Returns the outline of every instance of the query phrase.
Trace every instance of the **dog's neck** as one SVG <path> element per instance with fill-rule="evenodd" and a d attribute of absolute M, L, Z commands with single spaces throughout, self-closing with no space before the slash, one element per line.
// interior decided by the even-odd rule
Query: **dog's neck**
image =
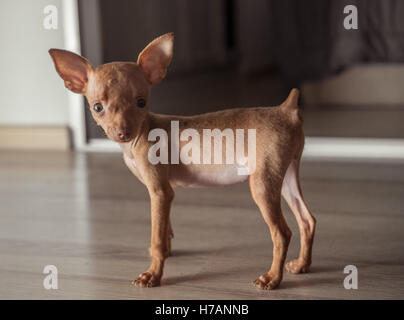
<path fill-rule="evenodd" d="M 137 132 L 134 138 L 128 142 L 120 143 L 119 144 L 125 155 L 131 159 L 134 159 L 137 152 L 137 148 L 142 145 L 141 141 L 148 141 L 148 137 L 150 130 L 157 128 L 165 129 L 168 133 L 170 130 L 170 121 L 172 120 L 173 116 L 148 112 L 145 118 L 142 123 L 137 130 Z"/>

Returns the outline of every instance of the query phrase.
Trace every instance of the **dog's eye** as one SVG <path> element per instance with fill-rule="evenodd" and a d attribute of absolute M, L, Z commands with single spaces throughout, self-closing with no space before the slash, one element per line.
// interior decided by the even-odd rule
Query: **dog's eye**
<path fill-rule="evenodd" d="M 146 100 L 144 98 L 141 98 L 137 99 L 137 105 L 138 107 L 143 108 L 146 106 Z"/>
<path fill-rule="evenodd" d="M 93 110 L 98 113 L 102 111 L 103 109 L 103 108 L 102 104 L 98 102 L 99 103 L 95 103 L 93 107 Z"/>

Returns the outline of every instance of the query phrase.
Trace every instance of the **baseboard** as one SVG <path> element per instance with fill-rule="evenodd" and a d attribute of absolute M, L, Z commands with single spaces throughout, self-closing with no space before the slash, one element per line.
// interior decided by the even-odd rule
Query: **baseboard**
<path fill-rule="evenodd" d="M 65 151 L 70 149 L 71 142 L 69 130 L 67 127 L 63 126 L 0 126 L 0 149 L 27 150 L 52 150 Z"/>
<path fill-rule="evenodd" d="M 81 151 L 92 152 L 122 152 L 122 150 L 118 143 L 117 143 L 105 138 L 100 138 L 96 139 L 91 139 L 88 143 Z"/>
<path fill-rule="evenodd" d="M 302 159 L 311 160 L 344 160 L 348 159 L 353 160 L 395 160 L 404 161 L 404 139 L 388 139 L 366 138 L 350 138 L 316 137 L 306 137 L 306 141 Z M 107 139 L 92 139 L 82 151 L 93 152 L 123 152 L 118 144 Z"/>

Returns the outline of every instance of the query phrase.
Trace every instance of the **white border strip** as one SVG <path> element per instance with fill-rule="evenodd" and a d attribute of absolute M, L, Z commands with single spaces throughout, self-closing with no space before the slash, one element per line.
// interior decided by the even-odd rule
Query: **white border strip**
<path fill-rule="evenodd" d="M 77 150 L 84 150 L 86 147 L 86 130 L 85 123 L 84 100 L 81 95 L 73 93 L 67 90 L 68 92 L 69 126 L 72 130 L 74 147 Z M 63 25 L 65 49 L 80 54 L 81 49 L 80 46 L 79 20 L 78 11 L 78 5 L 77 0 L 62 0 Z"/>
<path fill-rule="evenodd" d="M 113 141 L 106 138 L 104 139 L 91 139 L 87 145 L 81 150 L 79 151 L 96 152 L 122 152 L 122 150 L 118 143 L 114 142 Z"/>
<path fill-rule="evenodd" d="M 352 158 L 359 159 L 383 159 L 404 160 L 404 139 L 387 139 L 365 138 L 343 138 L 321 137 L 306 137 L 306 142 L 303 154 L 303 159 L 348 159 Z M 107 139 L 92 139 L 85 149 L 85 151 L 96 152 L 122 152 L 119 144 Z"/>
<path fill-rule="evenodd" d="M 404 159 L 404 139 L 396 139 L 364 138 L 343 138 L 321 137 L 306 137 L 306 142 L 303 154 L 303 158 L 307 159 L 326 158 L 336 159 L 341 158 L 387 159 Z"/>

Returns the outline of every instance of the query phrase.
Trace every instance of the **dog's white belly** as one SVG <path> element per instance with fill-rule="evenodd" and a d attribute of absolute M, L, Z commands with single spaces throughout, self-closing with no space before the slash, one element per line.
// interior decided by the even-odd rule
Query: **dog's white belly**
<path fill-rule="evenodd" d="M 170 175 L 171 184 L 174 186 L 180 186 L 195 187 L 229 185 L 245 181 L 248 179 L 248 175 L 244 174 L 246 170 L 245 166 L 235 165 L 184 165 L 174 168 L 173 169 Z"/>
<path fill-rule="evenodd" d="M 169 176 L 170 184 L 174 187 L 178 186 L 189 187 L 195 187 L 229 185 L 245 181 L 249 178 L 247 166 L 239 164 L 224 164 L 220 165 L 216 164 L 203 165 L 189 164 L 191 165 L 178 164 L 176 165 L 171 165 L 169 171 Z M 144 183 L 141 173 L 137 167 L 135 159 L 128 150 L 125 145 L 121 144 L 123 151 L 123 157 L 126 165 L 139 180 Z"/>

